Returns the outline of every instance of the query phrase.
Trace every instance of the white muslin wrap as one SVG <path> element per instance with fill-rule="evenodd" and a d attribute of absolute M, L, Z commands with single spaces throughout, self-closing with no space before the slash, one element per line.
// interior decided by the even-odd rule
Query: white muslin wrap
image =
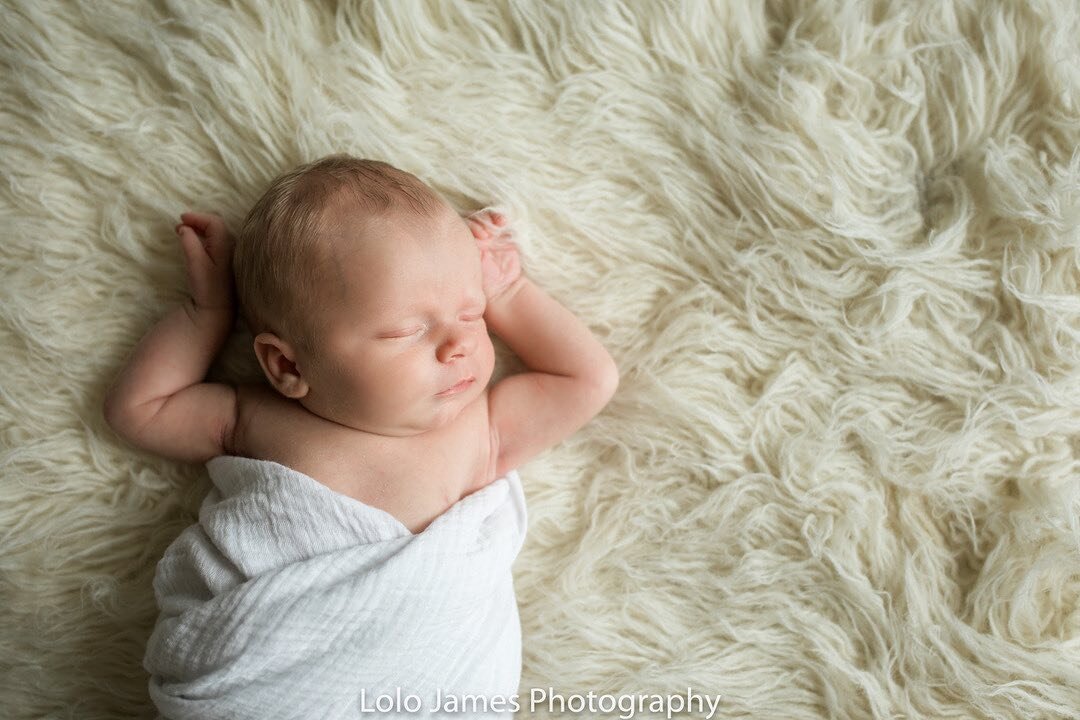
<path fill-rule="evenodd" d="M 516 470 L 460 500 L 416 535 L 390 514 L 332 490 L 304 474 L 276 462 L 223 455 L 206 462 L 214 486 L 201 505 L 198 524 L 186 528 L 165 553 L 156 569 L 154 588 L 160 612 L 146 651 L 144 666 L 151 675 L 149 693 L 164 718 L 175 719 L 434 717 L 438 695 L 502 697 L 502 704 L 458 706 L 448 717 L 510 717 L 506 701 L 517 693 L 521 669 L 520 627 L 511 568 L 526 535 L 525 497 Z M 378 695 L 395 695 L 392 708 L 384 696 L 379 713 Z"/>

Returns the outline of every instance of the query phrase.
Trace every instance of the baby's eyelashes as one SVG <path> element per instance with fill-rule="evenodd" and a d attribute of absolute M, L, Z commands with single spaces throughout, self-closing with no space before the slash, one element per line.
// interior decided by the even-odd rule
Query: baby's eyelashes
<path fill-rule="evenodd" d="M 397 339 L 410 337 L 422 330 L 424 326 L 416 326 L 412 328 L 404 328 L 396 330 L 391 330 L 377 335 L 377 339 Z"/>
<path fill-rule="evenodd" d="M 385 339 L 402 339 L 412 337 L 426 330 L 426 326 L 421 326 L 414 328 L 380 336 Z M 466 322 L 475 322 L 483 320 L 483 313 L 463 317 L 462 320 Z"/>

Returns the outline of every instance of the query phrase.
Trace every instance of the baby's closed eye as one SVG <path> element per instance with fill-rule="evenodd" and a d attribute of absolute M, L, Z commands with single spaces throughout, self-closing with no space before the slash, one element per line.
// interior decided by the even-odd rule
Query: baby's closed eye
<path fill-rule="evenodd" d="M 382 336 L 385 339 L 402 339 L 412 337 L 424 331 L 427 327 L 422 325 L 416 327 L 395 332 Z M 483 320 L 483 313 L 461 317 L 464 322 L 475 322 Z"/>
<path fill-rule="evenodd" d="M 384 336 L 387 339 L 401 339 L 413 336 L 425 329 L 422 327 L 418 327 L 410 330 L 406 330 Z"/>

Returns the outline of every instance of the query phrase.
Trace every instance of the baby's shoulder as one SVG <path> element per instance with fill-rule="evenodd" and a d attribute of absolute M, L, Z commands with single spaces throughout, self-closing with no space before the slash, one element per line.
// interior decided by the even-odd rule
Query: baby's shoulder
<path fill-rule="evenodd" d="M 263 383 L 246 383 L 237 385 L 237 417 L 228 451 L 230 454 L 261 459 L 273 459 L 287 449 L 283 446 L 294 444 L 299 435 L 306 435 L 304 428 L 308 421 L 307 412 L 296 404 L 285 399 L 272 388 Z"/>

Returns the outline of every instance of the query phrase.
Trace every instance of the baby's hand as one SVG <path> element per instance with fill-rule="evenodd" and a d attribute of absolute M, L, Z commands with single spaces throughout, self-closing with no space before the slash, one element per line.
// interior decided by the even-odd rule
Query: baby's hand
<path fill-rule="evenodd" d="M 511 240 L 513 233 L 504 214 L 485 209 L 472 214 L 465 218 L 476 241 L 481 253 L 484 292 L 489 302 L 495 299 L 521 275 L 520 255 L 517 245 Z"/>
<path fill-rule="evenodd" d="M 210 309 L 233 309 L 233 282 L 231 270 L 232 239 L 228 232 L 222 219 L 218 215 L 188 212 L 181 215 L 183 222 L 175 226 L 186 258 L 187 275 L 190 293 L 196 307 Z"/>

